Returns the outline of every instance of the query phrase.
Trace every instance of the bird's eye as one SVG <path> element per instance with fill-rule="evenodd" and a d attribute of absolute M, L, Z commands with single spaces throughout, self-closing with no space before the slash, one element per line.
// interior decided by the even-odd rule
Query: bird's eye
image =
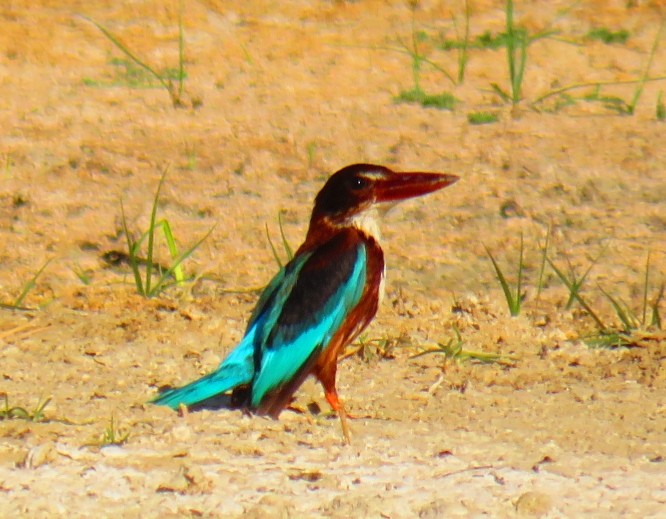
<path fill-rule="evenodd" d="M 369 182 L 366 178 L 359 176 L 355 176 L 351 181 L 350 186 L 352 190 L 357 191 L 365 189 L 368 186 Z"/>

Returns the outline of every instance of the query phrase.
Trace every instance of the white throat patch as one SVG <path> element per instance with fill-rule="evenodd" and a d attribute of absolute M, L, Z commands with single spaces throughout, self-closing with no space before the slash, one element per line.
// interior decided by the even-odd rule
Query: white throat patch
<path fill-rule="evenodd" d="M 349 224 L 361 231 L 368 236 L 374 238 L 379 244 L 381 241 L 381 233 L 378 220 L 378 212 L 377 207 L 374 205 L 367 209 L 349 218 Z"/>
<path fill-rule="evenodd" d="M 381 204 L 378 211 L 378 205 L 374 205 L 350 218 L 348 222 L 367 236 L 373 238 L 381 248 L 381 233 L 378 220 L 380 213 L 384 214 L 393 204 Z M 386 263 L 381 273 L 380 284 L 378 296 L 380 306 L 385 296 Z"/>

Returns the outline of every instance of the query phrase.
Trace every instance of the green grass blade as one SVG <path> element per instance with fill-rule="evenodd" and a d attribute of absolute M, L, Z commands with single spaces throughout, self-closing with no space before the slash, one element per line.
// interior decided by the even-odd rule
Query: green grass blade
<path fill-rule="evenodd" d="M 169 223 L 165 218 L 157 224 L 162 228 L 172 261 L 177 258 L 179 254 L 175 240 Z M 184 276 L 180 262 L 173 270 L 173 276 L 178 284 L 182 284 L 184 281 Z"/>
<path fill-rule="evenodd" d="M 112 43 L 132 61 L 155 77 L 171 95 L 172 89 L 162 76 L 146 63 L 139 58 L 114 35 L 102 25 L 91 18 L 87 17 L 83 17 L 96 26 Z"/>
<path fill-rule="evenodd" d="M 491 112 L 469 112 L 467 115 L 467 119 L 470 124 L 475 125 L 489 124 L 497 122 L 499 117 L 497 113 Z"/>
<path fill-rule="evenodd" d="M 436 347 L 422 351 L 409 357 L 412 359 L 431 354 L 443 354 L 446 359 L 454 360 L 457 362 L 462 362 L 470 360 L 479 362 L 484 364 L 495 363 L 510 366 L 514 365 L 518 359 L 514 356 L 495 353 L 470 351 L 463 349 L 463 340 L 458 329 L 455 325 L 453 329 L 456 335 L 455 339 L 451 338 L 445 343 L 437 343 Z"/>
<path fill-rule="evenodd" d="M 285 252 L 289 261 L 293 258 L 294 254 L 292 249 L 288 242 L 284 233 L 282 217 L 282 213 L 280 211 L 278 214 L 278 220 L 280 233 L 283 246 Z"/>
<path fill-rule="evenodd" d="M 623 85 L 634 84 L 638 83 L 642 80 L 631 79 L 633 80 L 609 81 L 586 82 L 580 83 L 576 83 L 552 90 L 536 98 L 531 104 L 534 107 L 542 103 L 546 100 L 554 96 L 561 95 L 572 90 L 595 87 Z M 644 79 L 644 82 L 653 82 L 666 80 L 666 76 L 658 76 L 656 77 L 648 77 Z"/>
<path fill-rule="evenodd" d="M 516 304 L 516 316 L 520 311 L 522 300 L 522 286 L 524 266 L 524 238 L 521 232 L 520 239 L 520 252 L 518 270 L 518 279 L 517 281 L 515 298 L 514 300 Z"/>
<path fill-rule="evenodd" d="M 429 65 L 434 69 L 443 74 L 451 83 L 455 85 L 456 81 L 454 77 L 446 70 L 442 67 L 436 63 L 424 56 L 420 56 L 420 61 Z"/>
<path fill-rule="evenodd" d="M 4 394 L 4 398 L 5 402 L 4 409 L 0 410 L 0 420 L 9 419 L 20 419 L 32 422 L 41 422 L 45 421 L 44 409 L 52 399 L 51 397 L 39 400 L 34 410 L 30 412 L 24 407 L 17 406 L 9 407 L 8 398 L 7 394 Z"/>
<path fill-rule="evenodd" d="M 507 58 L 509 70 L 509 78 L 511 89 L 510 101 L 514 106 L 520 102 L 523 79 L 527 61 L 527 50 L 530 40 L 527 34 L 522 30 L 516 27 L 514 23 L 514 8 L 512 0 L 507 0 L 505 6 L 506 30 L 506 38 Z"/>
<path fill-rule="evenodd" d="M 666 19 L 666 17 L 662 17 L 661 21 L 654 40 L 651 49 L 646 66 L 637 86 L 632 99 L 628 106 L 629 110 L 629 113 L 633 114 L 636 106 L 643 92 L 647 78 L 649 77 L 649 72 L 653 62 L 658 46 Z"/>
<path fill-rule="evenodd" d="M 588 304 L 576 290 L 561 270 L 548 258 L 546 260 L 565 286 L 570 290 L 570 294 L 575 294 L 574 296 L 581 306 L 585 309 L 595 322 L 600 330 L 601 332 L 606 332 L 607 328 L 601 320 Z"/>
<path fill-rule="evenodd" d="M 20 294 L 16 299 L 11 306 L 17 308 L 21 307 L 24 300 L 27 296 L 30 291 L 35 288 L 37 279 L 51 262 L 54 259 L 52 258 L 46 261 L 38 271 L 34 274 L 32 278 L 25 283 Z"/>
<path fill-rule="evenodd" d="M 507 0 L 505 6 L 506 33 L 507 37 L 506 41 L 507 59 L 509 70 L 509 76 L 510 84 L 512 89 L 511 94 L 511 98 L 512 102 L 515 102 L 515 90 L 514 86 L 515 72 L 515 42 L 516 44 L 513 21 L 513 0 Z"/>
<path fill-rule="evenodd" d="M 420 83 L 421 57 L 419 53 L 418 46 L 418 42 L 416 34 L 415 21 L 415 15 L 416 5 L 414 4 L 410 7 L 412 7 L 411 33 L 412 41 L 412 51 L 411 55 L 412 59 L 412 72 L 415 89 L 420 89 Z"/>
<path fill-rule="evenodd" d="M 511 316 L 515 316 L 519 314 L 520 308 L 520 303 L 514 300 L 514 298 L 508 283 L 501 269 L 492 255 L 489 249 L 484 245 L 484 247 L 494 267 L 495 272 L 504 293 Z"/>
<path fill-rule="evenodd" d="M 458 82 L 459 84 L 463 83 L 465 75 L 466 67 L 469 57 L 470 24 L 471 9 L 469 0 L 464 0 L 464 14 L 465 22 L 463 40 L 463 46 L 459 49 L 458 64 Z"/>
<path fill-rule="evenodd" d="M 16 406 L 15 407 L 9 408 L 2 414 L 3 418 L 8 419 L 15 419 L 13 418 L 22 419 L 28 421 L 30 420 L 30 414 L 25 408 Z"/>
<path fill-rule="evenodd" d="M 577 279 L 575 272 L 568 259 L 567 259 L 571 273 L 571 285 L 573 289 L 565 306 L 569 310 L 575 299 L 575 294 L 580 293 L 585 282 L 592 269 L 605 253 L 606 249 L 608 248 L 608 244 L 606 244 L 599 253 L 598 256 L 593 259 L 585 272 L 581 277 Z"/>
<path fill-rule="evenodd" d="M 536 310 L 538 311 L 540 302 L 540 298 L 543 288 L 543 282 L 545 271 L 546 261 L 548 250 L 551 232 L 551 224 L 549 224 L 547 231 L 544 247 L 543 246 L 538 279 L 537 287 L 536 304 Z"/>
<path fill-rule="evenodd" d="M 646 259 L 645 274 L 644 278 L 643 295 L 642 308 L 641 323 L 643 326 L 646 324 L 648 301 L 649 275 L 650 261 L 650 250 L 648 250 Z"/>
<path fill-rule="evenodd" d="M 91 276 L 87 273 L 85 269 L 81 267 L 78 263 L 76 263 L 68 268 L 74 273 L 81 283 L 87 286 L 91 284 Z"/>
<path fill-rule="evenodd" d="M 655 113 L 657 120 L 662 121 L 666 120 L 666 106 L 663 101 L 663 91 L 660 90 L 658 94 L 656 105 Z"/>
<path fill-rule="evenodd" d="M 128 256 L 131 269 L 132 270 L 137 290 L 140 295 L 146 296 L 137 259 L 137 250 L 136 243 L 133 239 L 127 225 L 123 202 L 121 198 L 120 202 L 121 206 L 121 217 L 123 229 L 126 239 L 128 250 Z"/>
<path fill-rule="evenodd" d="M 629 332 L 637 328 L 638 328 L 637 318 L 629 311 L 627 307 L 614 298 L 607 292 L 603 288 L 599 287 L 599 288 L 609 301 L 614 309 L 618 317 L 624 326 L 624 331 Z"/>
<path fill-rule="evenodd" d="M 49 403 L 52 399 L 51 397 L 47 397 L 47 398 L 39 400 L 37 405 L 30 417 L 30 420 L 34 422 L 40 422 L 45 420 L 44 410 Z"/>
<path fill-rule="evenodd" d="M 491 87 L 494 92 L 505 102 L 510 102 L 512 98 L 511 97 L 508 93 L 503 90 L 497 83 L 491 83 Z"/>
<path fill-rule="evenodd" d="M 565 309 L 570 309 L 576 299 L 576 295 L 580 292 L 589 273 L 594 265 L 594 261 L 588 268 L 581 278 L 577 278 L 576 273 L 570 263 L 569 267 L 571 278 L 571 290 L 566 304 L 565 305 Z"/>
<path fill-rule="evenodd" d="M 419 51 L 418 41 L 414 11 L 413 9 L 412 21 L 411 40 L 411 45 L 406 44 L 400 37 L 397 41 L 401 48 L 387 47 L 375 47 L 382 49 L 407 54 L 411 59 L 411 64 L 413 83 L 414 87 L 413 90 L 417 91 L 421 91 L 420 80 L 420 74 L 422 67 L 422 63 L 428 64 L 436 70 L 444 75 L 452 84 L 456 84 L 455 78 L 447 71 L 436 63 L 429 59 Z"/>
<path fill-rule="evenodd" d="M 658 329 L 662 330 L 662 323 L 659 310 L 660 303 L 664 295 L 665 288 L 665 284 L 663 282 L 659 291 L 652 305 L 651 304 L 652 315 L 650 325 Z"/>
<path fill-rule="evenodd" d="M 272 252 L 274 258 L 279 268 L 282 268 L 283 265 L 275 247 L 272 241 L 267 222 L 265 225 L 266 235 L 268 242 Z"/>
<path fill-rule="evenodd" d="M 152 207 L 149 227 L 148 232 L 147 259 L 146 267 L 145 294 L 151 294 L 152 273 L 153 265 L 154 246 L 155 228 L 156 217 L 160 192 L 167 172 L 167 168 L 163 172 L 158 184 Z"/>
<path fill-rule="evenodd" d="M 178 281 L 174 274 L 175 270 L 181 267 L 182 262 L 192 255 L 197 248 L 205 241 L 215 228 L 213 225 L 206 234 L 187 249 L 175 258 L 169 268 L 161 274 L 157 282 L 149 294 L 149 298 L 158 294 L 166 288 L 169 284 L 168 279 L 172 277 L 176 279 L 176 284 L 181 284 L 183 281 Z"/>
<path fill-rule="evenodd" d="M 179 32 L 178 36 L 179 54 L 178 83 L 179 81 L 178 94 L 179 103 L 183 96 L 185 71 L 184 70 L 184 59 L 185 61 L 184 52 L 185 52 L 184 45 L 183 15 L 183 0 L 180 0 L 179 4 L 178 21 L 178 26 Z"/>
<path fill-rule="evenodd" d="M 521 101 L 522 95 L 522 87 L 524 76 L 527 60 L 527 54 L 528 42 L 525 38 L 521 38 L 519 42 L 520 60 L 516 77 L 514 83 L 513 95 L 514 97 L 514 103 L 516 104 Z"/>
<path fill-rule="evenodd" d="M 623 332 L 605 331 L 595 335 L 583 338 L 584 342 L 589 346 L 593 348 L 615 349 L 617 348 L 629 346 L 630 342 L 628 336 Z"/>

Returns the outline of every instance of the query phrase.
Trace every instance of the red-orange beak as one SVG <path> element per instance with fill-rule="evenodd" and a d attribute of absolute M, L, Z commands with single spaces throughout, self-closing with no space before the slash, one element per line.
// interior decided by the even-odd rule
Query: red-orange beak
<path fill-rule="evenodd" d="M 376 203 L 386 206 L 393 202 L 398 202 L 402 200 L 427 194 L 452 184 L 460 178 L 449 174 L 414 172 L 395 172 L 385 167 L 371 164 L 353 164 L 338 171 L 329 178 L 316 197 L 313 210 L 312 221 L 316 221 L 324 216 L 330 219 L 339 219 L 344 222 L 352 215 L 360 213 Z"/>
<path fill-rule="evenodd" d="M 459 180 L 459 176 L 449 174 L 414 172 L 391 172 L 390 174 L 379 176 L 374 179 L 373 188 L 376 202 L 389 202 L 402 200 L 427 194 L 443 188 L 452 184 Z"/>

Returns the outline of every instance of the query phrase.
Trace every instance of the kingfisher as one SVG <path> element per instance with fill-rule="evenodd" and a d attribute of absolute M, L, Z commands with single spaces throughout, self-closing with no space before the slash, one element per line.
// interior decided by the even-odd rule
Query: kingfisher
<path fill-rule="evenodd" d="M 377 218 L 383 208 L 403 200 L 427 194 L 453 184 L 460 177 L 450 174 L 415 172 L 395 172 L 386 167 L 369 164 L 355 164 L 343 168 L 330 177 L 316 196 L 305 240 L 288 263 L 282 267 L 263 291 L 250 317 L 243 338 L 215 371 L 180 388 L 167 389 L 151 401 L 175 409 L 200 405 L 210 399 L 232 391 L 232 400 L 251 412 L 276 419 L 308 376 L 314 375 L 323 386 L 325 398 L 339 417 L 345 442 L 350 443 L 348 416 L 336 390 L 337 361 L 340 354 L 369 324 L 375 316 L 384 292 L 385 266 Z"/>

